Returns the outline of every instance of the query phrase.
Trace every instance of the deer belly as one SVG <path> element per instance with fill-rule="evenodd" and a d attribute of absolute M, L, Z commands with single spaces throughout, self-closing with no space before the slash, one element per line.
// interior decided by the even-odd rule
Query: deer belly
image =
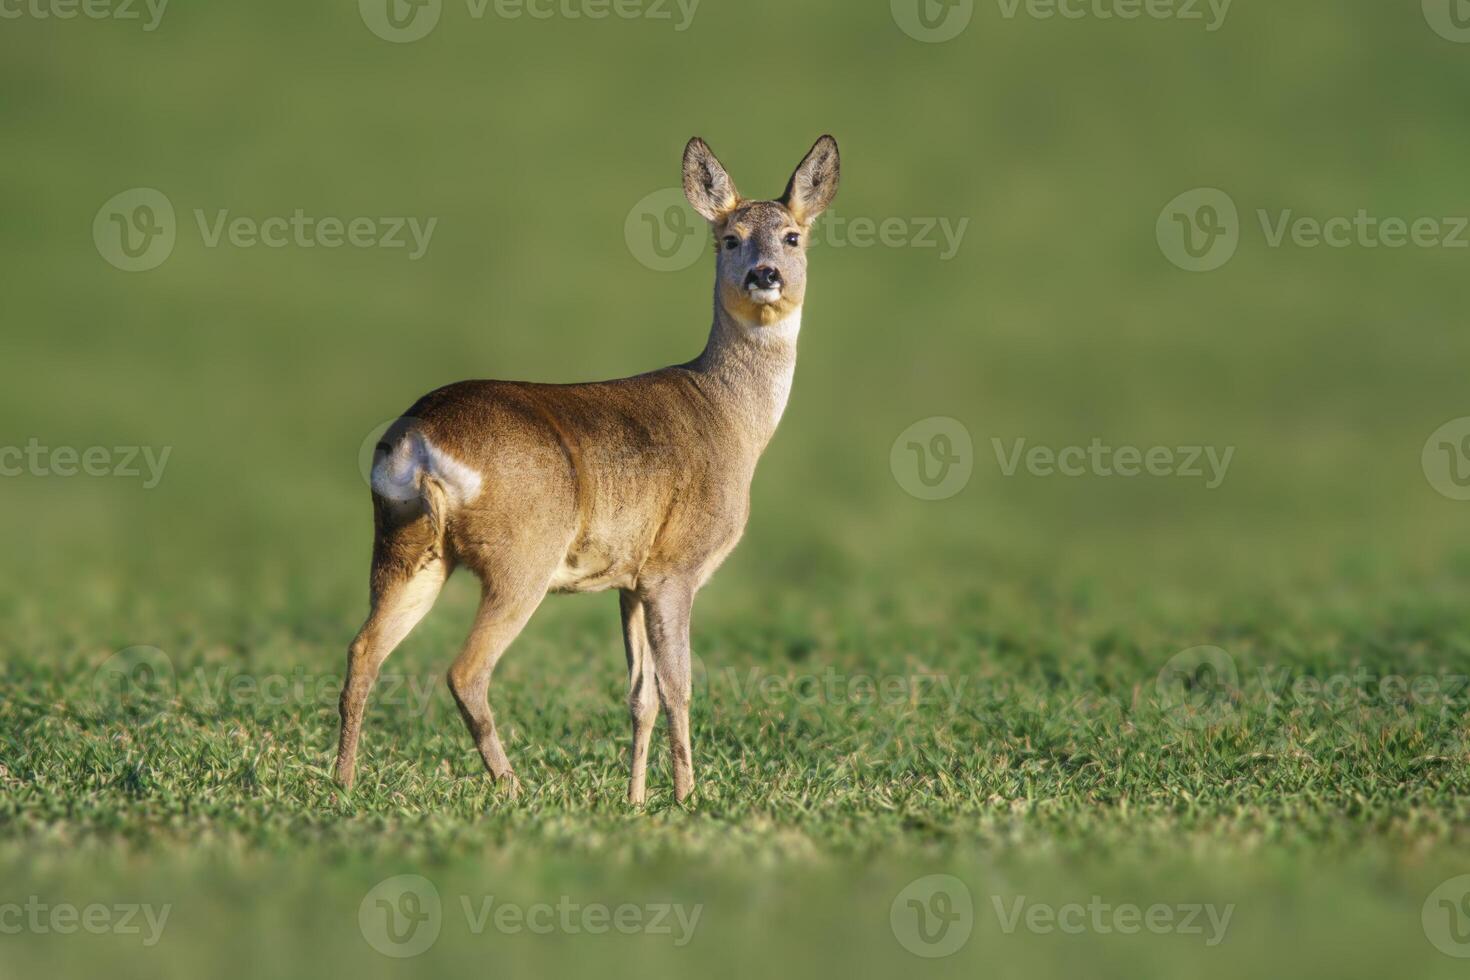
<path fill-rule="evenodd" d="M 632 587 L 635 579 L 635 566 L 633 562 L 591 542 L 582 541 L 574 544 L 559 564 L 548 586 L 548 591 L 556 593 L 575 593 L 594 592 Z"/>

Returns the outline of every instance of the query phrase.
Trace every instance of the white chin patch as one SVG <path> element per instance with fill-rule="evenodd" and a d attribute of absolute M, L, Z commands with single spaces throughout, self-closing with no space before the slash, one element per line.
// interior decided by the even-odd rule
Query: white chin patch
<path fill-rule="evenodd" d="M 782 291 L 778 288 L 761 289 L 753 288 L 748 291 L 750 299 L 755 303 L 768 305 L 773 304 L 780 300 Z"/>

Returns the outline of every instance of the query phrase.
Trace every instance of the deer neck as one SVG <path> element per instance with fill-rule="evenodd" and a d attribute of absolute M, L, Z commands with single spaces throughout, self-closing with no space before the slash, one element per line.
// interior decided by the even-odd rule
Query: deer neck
<path fill-rule="evenodd" d="M 757 451 L 763 450 L 775 432 L 788 400 L 795 372 L 797 341 L 803 311 L 798 307 L 782 320 L 767 326 L 749 325 L 732 316 L 717 303 L 714 320 L 706 348 L 691 366 L 710 380 L 709 391 L 711 398 L 731 415 L 749 436 Z"/>

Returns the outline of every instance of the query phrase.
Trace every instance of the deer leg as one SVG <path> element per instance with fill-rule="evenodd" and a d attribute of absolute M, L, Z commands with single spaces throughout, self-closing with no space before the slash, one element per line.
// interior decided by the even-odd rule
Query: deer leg
<path fill-rule="evenodd" d="M 544 590 L 531 596 L 512 600 L 496 597 L 487 586 L 483 595 L 475 623 L 462 652 L 450 669 L 448 676 L 449 686 L 489 774 L 513 796 L 519 793 L 519 783 L 502 745 L 488 700 L 489 685 L 495 666 L 510 644 L 522 630 L 544 595 Z"/>
<path fill-rule="evenodd" d="M 681 584 L 665 584 L 643 596 L 648 640 L 654 664 L 658 690 L 668 725 L 676 802 L 683 802 L 694 788 L 689 726 L 691 686 L 690 618 L 693 600 L 693 589 Z"/>
<path fill-rule="evenodd" d="M 642 806 L 646 801 L 646 775 L 649 747 L 659 705 L 656 682 L 646 627 L 645 609 L 642 601 L 634 593 L 625 591 L 619 596 L 629 675 L 629 690 L 628 701 L 632 733 L 630 753 L 630 778 L 628 796 L 629 803 Z"/>
<path fill-rule="evenodd" d="M 436 599 L 449 572 L 448 565 L 441 559 L 434 559 L 408 576 L 385 584 L 376 590 L 370 614 L 349 648 L 347 674 L 340 700 L 341 729 L 335 777 L 340 786 L 350 789 L 354 781 L 357 753 L 362 721 L 368 699 L 384 661 L 427 613 Z"/>

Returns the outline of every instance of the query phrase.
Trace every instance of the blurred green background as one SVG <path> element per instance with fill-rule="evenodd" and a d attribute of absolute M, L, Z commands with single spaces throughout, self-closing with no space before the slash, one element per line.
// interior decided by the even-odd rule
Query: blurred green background
<path fill-rule="evenodd" d="M 1223 742 L 1149 769 L 1176 741 L 1126 716 L 1100 733 L 1043 730 L 1088 693 L 1134 705 L 1172 653 L 1210 642 L 1249 666 L 1470 673 L 1468 506 L 1437 491 L 1420 460 L 1430 433 L 1469 412 L 1466 249 L 1272 246 L 1258 216 L 1418 218 L 1470 215 L 1463 99 L 1470 55 L 1415 4 L 1235 3 L 1220 24 L 1172 18 L 1040 17 L 1002 3 L 923 4 L 924 17 L 971 18 L 942 44 L 912 36 L 918 1 L 799 4 L 755 0 L 633 4 L 641 16 L 586 17 L 596 0 L 559 0 L 547 19 L 445 0 L 424 37 L 394 43 L 374 3 L 169 3 L 159 20 L 53 16 L 65 1 L 27 0 L 0 20 L 5 365 L 0 445 L 171 447 L 162 479 L 5 476 L 1 601 L 6 680 L 1 898 L 162 895 L 182 921 L 151 951 L 109 937 L 0 936 L 0 974 L 31 975 L 45 963 L 142 975 L 318 973 L 333 966 L 376 977 L 426 968 L 742 974 L 777 963 L 804 972 L 1239 974 L 1250 969 L 1343 975 L 1411 964 L 1423 976 L 1459 969 L 1426 940 L 1418 914 L 1431 887 L 1470 868 L 1462 826 L 1466 755 L 1360 741 L 1311 772 L 1251 769 L 1254 746 Z M 747 537 L 696 606 L 695 645 L 709 669 L 931 671 L 1025 684 L 1025 695 L 966 705 L 961 728 L 921 713 L 917 748 L 871 780 L 803 785 L 803 728 L 775 730 L 798 747 L 761 756 L 768 723 L 727 698 L 696 718 L 704 806 L 637 816 L 621 811 L 622 659 L 610 596 L 548 601 L 506 661 L 493 694 L 527 782 L 560 788 L 509 808 L 480 789 L 470 745 L 451 709 L 422 720 L 374 709 L 363 764 L 382 780 L 348 801 L 325 785 L 335 707 L 89 721 L 74 709 L 99 662 L 134 644 L 162 648 L 175 666 L 334 673 L 365 610 L 371 510 L 358 456 L 366 438 L 426 390 L 469 376 L 569 382 L 621 376 L 692 358 L 708 331 L 712 256 L 672 271 L 652 269 L 639 202 L 679 183 L 679 154 L 691 134 L 707 138 L 747 196 L 774 196 L 821 132 L 840 138 L 844 183 L 812 265 L 797 381 L 785 420 L 758 473 Z M 397 873 L 428 874 L 444 895 L 680 896 L 707 904 L 705 929 L 686 950 L 610 937 L 472 937 L 454 923 L 423 959 L 378 957 L 354 925 L 366 889 Z M 1044 900 L 1233 901 L 1241 906 L 1228 941 L 1208 951 L 1182 937 L 1000 935 L 988 888 Z M 991 443 L 1086 447 L 1095 437 L 1110 445 L 1235 447 L 1225 480 L 1005 475 Z M 427 249 L 209 245 L 197 218 L 292 216 L 437 219 Z M 917 874 L 953 872 L 975 892 L 977 935 L 953 958 L 911 957 L 888 926 L 890 901 Z M 1184 272 L 1155 233 L 1164 205 L 1195 188 L 1223 189 L 1240 211 L 1234 258 L 1211 272 Z M 948 500 L 919 500 L 889 452 L 905 429 L 933 416 L 957 420 L 973 441 L 972 478 Z M 158 190 L 175 211 L 173 252 L 147 272 L 109 263 L 107 202 L 134 187 Z M 469 619 L 473 587 L 459 580 L 396 658 L 418 677 L 442 672 Z M 1116 738 L 1125 791 L 1079 791 L 1064 752 L 1045 756 L 1041 790 L 1017 759 L 1047 736 L 1077 752 Z M 896 239 L 856 245 L 851 222 L 891 220 Z M 570 773 L 551 748 L 578 753 L 592 731 L 607 743 Z M 953 255 L 920 239 L 934 225 L 964 230 Z M 719 749 L 722 730 L 749 732 L 744 755 Z M 661 745 L 651 785 L 668 796 Z"/>

